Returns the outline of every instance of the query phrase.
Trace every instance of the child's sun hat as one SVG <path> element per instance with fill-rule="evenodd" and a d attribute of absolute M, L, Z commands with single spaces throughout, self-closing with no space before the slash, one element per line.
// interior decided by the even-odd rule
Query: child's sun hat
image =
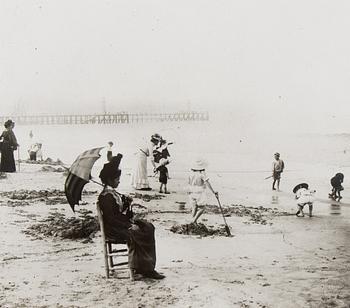
<path fill-rule="evenodd" d="M 310 186 L 306 183 L 301 183 L 297 185 L 293 188 L 293 193 L 296 193 L 299 189 L 303 188 L 308 189 L 309 187 Z"/>
<path fill-rule="evenodd" d="M 205 162 L 201 159 L 197 159 L 192 165 L 191 170 L 196 171 L 204 171 L 207 166 L 207 163 Z"/>

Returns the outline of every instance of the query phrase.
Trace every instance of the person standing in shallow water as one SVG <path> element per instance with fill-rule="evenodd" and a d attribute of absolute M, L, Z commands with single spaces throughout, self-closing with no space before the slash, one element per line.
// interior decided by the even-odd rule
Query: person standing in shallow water
<path fill-rule="evenodd" d="M 5 129 L 1 135 L 0 138 L 2 141 L 1 151 L 1 155 L 0 172 L 16 172 L 16 169 L 14 155 L 14 151 L 18 149 L 16 148 L 20 145 L 17 142 L 17 140 L 13 131 L 15 124 L 12 120 L 11 121 L 10 119 L 5 122 L 4 127 L 5 125 Z"/>
<path fill-rule="evenodd" d="M 280 154 L 276 152 L 274 155 L 275 161 L 273 162 L 272 169 L 272 175 L 273 179 L 272 190 L 276 190 L 275 186 L 277 182 L 277 189 L 279 192 L 279 188 L 280 182 L 281 174 L 283 171 L 285 166 L 283 160 L 280 159 Z"/>

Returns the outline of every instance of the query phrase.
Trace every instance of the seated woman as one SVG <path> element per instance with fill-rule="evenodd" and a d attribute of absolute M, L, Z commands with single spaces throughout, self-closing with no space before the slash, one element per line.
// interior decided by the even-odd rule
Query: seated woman
<path fill-rule="evenodd" d="M 134 270 L 136 274 L 142 274 L 144 277 L 156 279 L 163 279 L 165 276 L 155 271 L 156 257 L 154 227 L 151 223 L 141 220 L 133 220 L 133 215 L 131 205 L 132 199 L 119 193 L 114 189 L 119 186 L 121 172 L 119 165 L 122 157 L 121 153 L 116 156 L 112 157 L 110 161 L 106 163 L 100 173 L 101 182 L 105 185 L 98 198 L 99 205 L 103 214 L 106 237 L 110 239 L 117 238 L 127 241 L 129 249 L 129 265 L 130 269 Z"/>

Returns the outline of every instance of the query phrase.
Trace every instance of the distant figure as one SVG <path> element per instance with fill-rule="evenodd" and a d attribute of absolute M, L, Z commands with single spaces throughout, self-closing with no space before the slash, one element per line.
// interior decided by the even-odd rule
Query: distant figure
<path fill-rule="evenodd" d="M 169 177 L 168 172 L 166 165 L 169 164 L 169 161 L 163 158 L 162 158 L 159 163 L 159 167 L 158 165 L 157 170 L 159 173 L 159 182 L 161 183 L 160 186 L 159 192 L 162 193 L 163 193 L 163 185 L 164 187 L 164 192 L 165 194 L 169 194 L 169 192 L 167 190 L 167 182 Z"/>
<path fill-rule="evenodd" d="M 147 157 L 149 157 L 149 149 L 145 146 L 146 147 L 139 148 L 139 150 L 137 154 L 137 164 L 132 176 L 132 182 L 131 184 L 135 189 L 140 190 L 151 190 L 148 179 L 147 172 Z"/>
<path fill-rule="evenodd" d="M 17 142 L 17 140 L 13 131 L 15 124 L 12 120 L 10 120 L 10 119 L 5 122 L 4 127 L 5 125 L 5 129 L 3 132 L 0 137 L 3 141 L 2 140 L 1 152 L 1 156 L 0 171 L 3 172 L 16 172 L 16 169 L 14 157 L 14 153 L 13 152 L 18 149 L 16 148 L 20 145 Z"/>
<path fill-rule="evenodd" d="M 275 153 L 274 155 L 275 161 L 273 162 L 272 171 L 273 182 L 272 186 L 272 190 L 276 190 L 275 185 L 277 181 L 277 189 L 279 192 L 279 188 L 280 182 L 281 174 L 283 171 L 285 166 L 283 160 L 280 159 L 280 155 L 279 153 Z"/>
<path fill-rule="evenodd" d="M 332 186 L 332 190 L 330 194 L 329 195 L 330 198 L 340 201 L 342 198 L 340 194 L 340 191 L 344 190 L 342 184 L 344 180 L 344 176 L 342 173 L 338 173 L 333 177 L 331 178 L 330 182 Z"/>
<path fill-rule="evenodd" d="M 189 203 L 192 208 L 193 223 L 197 223 L 198 218 L 202 215 L 204 211 L 205 197 L 205 190 L 207 186 L 217 197 L 218 193 L 214 191 L 205 172 L 205 164 L 202 160 L 197 160 L 194 164 L 191 169 L 191 173 L 188 180 Z"/>
<path fill-rule="evenodd" d="M 113 143 L 111 140 L 109 143 L 108 141 L 107 152 L 107 160 L 110 161 L 113 155 L 112 152 Z"/>
<path fill-rule="evenodd" d="M 37 159 L 37 153 L 39 150 L 39 144 L 37 143 L 33 143 L 35 144 L 32 144 L 28 151 L 29 155 L 30 162 L 31 161 L 36 161 Z"/>
<path fill-rule="evenodd" d="M 38 143 L 37 146 L 38 144 L 38 149 L 36 153 L 36 157 L 37 161 L 41 161 L 43 160 L 42 147 L 42 143 Z"/>
<path fill-rule="evenodd" d="M 158 155 L 158 151 L 156 150 L 160 147 L 160 143 L 162 139 L 161 135 L 160 135 L 156 133 L 152 135 L 150 140 L 151 142 L 152 151 L 151 162 L 153 166 L 155 174 L 156 172 L 157 166 L 161 157 Z"/>
<path fill-rule="evenodd" d="M 296 200 L 297 198 L 298 211 L 296 212 L 296 216 L 299 217 L 304 217 L 304 214 L 303 209 L 305 205 L 309 205 L 309 217 L 312 217 L 313 205 L 313 203 L 315 199 L 314 195 L 316 191 L 314 190 L 309 190 L 309 185 L 306 183 L 301 183 L 294 187 L 293 192 L 295 195 Z"/>
<path fill-rule="evenodd" d="M 162 138 L 159 142 L 158 146 L 153 150 L 154 161 L 155 163 L 159 163 L 162 158 L 167 159 L 170 157 L 170 154 L 168 150 L 168 145 L 170 145 L 173 143 L 167 143 L 167 141 L 163 139 Z"/>

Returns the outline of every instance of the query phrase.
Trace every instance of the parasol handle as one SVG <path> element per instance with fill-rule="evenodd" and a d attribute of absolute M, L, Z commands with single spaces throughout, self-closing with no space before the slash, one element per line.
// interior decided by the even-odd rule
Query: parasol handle
<path fill-rule="evenodd" d="M 90 179 L 90 181 L 103 187 L 105 186 L 101 183 L 92 179 Z"/>

